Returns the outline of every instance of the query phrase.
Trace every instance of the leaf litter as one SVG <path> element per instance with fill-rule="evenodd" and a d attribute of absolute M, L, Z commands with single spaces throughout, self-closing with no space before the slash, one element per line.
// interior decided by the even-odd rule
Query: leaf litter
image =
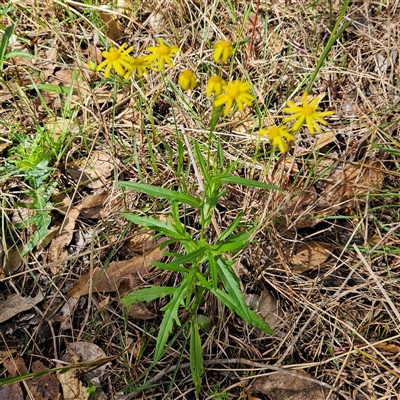
<path fill-rule="evenodd" d="M 364 134 L 362 129 L 372 121 L 362 118 L 371 113 L 380 131 L 371 140 L 397 147 L 381 133 L 385 131 L 398 140 L 396 122 L 377 115 L 395 105 L 395 82 L 396 54 L 380 39 L 387 34 L 377 5 L 353 3 L 351 12 L 355 20 L 348 39 L 336 56 L 340 56 L 343 48 L 351 54 L 348 74 L 336 71 L 333 63 L 328 72 L 322 70 L 318 89 L 336 97 L 340 118 L 350 122 L 344 131 L 340 125 L 335 130 L 313 138 L 300 140 L 294 159 L 278 165 L 272 179 L 282 180 L 287 193 L 266 203 L 263 194 L 255 191 L 246 200 L 239 191 L 223 200 L 219 217 L 222 224 L 229 220 L 231 212 L 248 203 L 247 216 L 250 221 L 266 205 L 266 213 L 279 217 L 279 221 L 266 220 L 264 229 L 255 237 L 265 261 L 251 250 L 243 254 L 242 261 L 248 273 L 242 277 L 242 289 L 257 292 L 259 311 L 270 324 L 280 325 L 284 335 L 268 338 L 268 343 L 239 324 L 238 320 L 223 314 L 211 298 L 204 310 L 212 322 L 213 335 L 205 346 L 212 359 L 246 354 L 247 359 L 262 358 L 266 364 L 286 354 L 285 363 L 305 363 L 306 376 L 338 384 L 345 399 L 391 396 L 399 393 L 389 374 L 377 364 L 361 358 L 351 352 L 354 346 L 368 342 L 385 355 L 384 362 L 398 355 L 398 338 L 369 274 L 359 266 L 351 250 L 332 238 L 331 231 L 338 235 L 347 227 L 351 233 L 361 229 L 366 258 L 397 305 L 398 257 L 387 249 L 388 245 L 397 247 L 396 218 L 388 209 L 381 213 L 378 208 L 373 209 L 377 196 L 390 187 L 397 189 L 395 158 L 387 159 L 374 151 L 367 141 L 368 157 L 356 158 L 353 146 Z M 135 357 L 135 365 L 128 364 L 107 377 L 119 388 L 124 387 L 115 375 L 122 371 L 123 379 L 136 377 L 146 370 L 141 354 L 151 351 L 147 335 L 141 336 L 140 309 L 129 332 L 123 331 L 124 322 L 113 319 L 122 314 L 119 304 L 114 309 L 115 291 L 123 292 L 151 281 L 150 264 L 140 263 L 134 238 L 121 238 L 120 234 L 125 227 L 114 213 L 125 205 L 118 201 L 115 208 L 110 206 L 113 171 L 126 174 L 135 180 L 144 171 L 151 182 L 160 179 L 152 172 L 155 164 L 161 170 L 162 182 L 174 182 L 176 177 L 171 175 L 159 146 L 153 166 L 147 161 L 146 125 L 141 122 L 143 112 L 136 111 L 137 98 L 132 98 L 124 115 L 136 114 L 135 122 L 141 129 L 141 138 L 134 136 L 136 127 L 131 124 L 125 132 L 113 131 L 124 146 L 111 150 L 109 136 L 91 153 L 78 140 L 69 150 L 66 172 L 61 167 L 58 173 L 62 187 L 71 193 L 78 183 L 83 183 L 72 203 L 59 238 L 50 238 L 52 249 L 45 243 L 29 259 L 20 257 L 8 274 L 1 275 L 1 289 L 6 288 L 0 303 L 18 331 L 38 339 L 33 325 L 22 325 L 23 312 L 31 312 L 33 306 L 10 314 L 14 303 L 7 304 L 11 292 L 7 282 L 11 277 L 24 288 L 24 295 L 16 298 L 18 303 L 25 304 L 23 298 L 34 299 L 37 289 L 31 282 L 36 281 L 47 295 L 35 305 L 41 310 L 46 302 L 54 302 L 54 328 L 63 317 L 70 322 L 64 335 L 75 337 L 84 318 L 87 292 L 95 294 L 84 333 L 102 346 L 107 353 L 121 347 L 125 335 L 117 339 L 103 328 L 98 335 L 94 326 L 115 326 L 127 335 L 127 348 L 137 341 L 142 343 Z M 265 96 L 284 97 L 279 87 L 288 89 L 302 80 L 293 70 L 314 67 L 311 55 L 315 52 L 312 34 L 306 35 L 307 27 L 304 21 L 315 17 L 313 7 L 303 16 L 303 4 L 294 13 L 286 14 L 288 2 L 281 1 L 267 11 L 272 22 L 268 29 L 272 57 L 263 57 L 263 19 L 258 15 L 254 46 L 257 58 L 250 60 L 255 71 L 265 70 Z M 22 84 L 50 84 L 61 87 L 82 84 L 72 79 L 78 51 L 83 60 L 91 50 L 94 58 L 101 62 L 97 42 L 94 50 L 80 49 L 77 43 L 73 50 L 69 65 L 61 62 L 70 49 L 60 42 L 56 43 L 50 29 L 40 28 L 37 50 L 45 71 L 43 76 L 25 73 L 33 64 L 20 61 L 9 76 L 20 74 Z M 327 393 L 311 385 L 278 373 L 279 378 L 262 381 L 254 378 L 253 389 L 277 399 L 289 396 L 293 399 L 308 398 L 318 399 Z M 180 15 L 173 5 L 155 9 L 147 4 L 137 12 L 130 12 L 129 28 L 139 29 L 139 38 L 148 37 L 144 25 L 166 32 L 172 16 Z M 90 113 L 98 112 L 87 101 L 93 96 L 104 111 L 115 95 L 118 103 L 128 97 L 123 89 L 114 94 L 104 81 L 94 89 L 74 89 L 74 101 L 91 112 L 84 116 L 93 124 L 94 132 L 99 128 L 100 114 L 91 120 Z M 163 146 L 174 148 L 175 138 L 164 125 L 171 115 L 169 108 L 159 113 L 161 99 L 154 102 L 157 128 L 164 141 Z M 213 381 L 227 388 L 236 383 L 234 368 L 223 371 L 206 371 L 209 394 L 214 390 Z M 64 396 L 88 397 L 81 377 L 72 373 L 63 386 Z M 59 113 L 65 103 L 65 96 L 41 90 L 46 105 Z M 19 85 L 10 80 L 1 98 L 5 119 Z M 95 256 L 78 254 L 74 233 L 86 230 L 84 246 L 94 245 Z M 135 197 L 123 199 L 132 211 L 148 209 L 150 199 Z M 50 363 L 54 360 L 52 340 L 48 340 L 48 346 L 31 347 Z M 72 258 L 52 271 L 51 285 L 47 276 L 36 273 L 48 262 L 55 263 Z M 106 259 L 111 248 L 116 251 L 109 265 L 84 276 L 90 262 L 97 266 Z M 52 124 L 44 116 L 45 106 L 32 95 L 35 114 L 43 123 Z M 181 368 L 182 380 L 176 382 L 177 392 L 171 389 L 170 398 L 181 396 L 185 368 Z M 97 251 L 92 231 L 101 236 L 106 250 Z M 11 239 L 18 230 L 6 236 L 7 248 L 22 248 Z M 99 287 L 84 288 L 82 276 L 94 283 L 103 278 Z M 142 140 L 135 164 L 130 157 L 137 150 L 130 142 Z M 62 131 L 69 125 L 61 118 L 51 129 Z M 157 318 L 158 308 L 144 310 L 143 317 Z M 233 152 L 229 156 L 236 160 L 235 141 L 223 143 Z M 392 5 L 385 11 L 396 22 L 396 6 Z M 323 85 L 324 77 L 335 82 L 337 91 Z M 255 19 L 253 14 L 250 23 L 243 24 L 251 36 Z M 26 24 L 27 39 L 37 31 Z M 68 299 L 68 290 L 76 289 L 79 296 Z M 218 321 L 226 322 L 228 327 L 217 332 Z M 331 5 L 334 12 L 340 11 L 340 2 L 336 1 Z M 58 345 L 62 352 L 69 352 L 61 339 Z M 114 18 L 117 34 L 125 33 Z M 5 340 L 16 340 L 19 336 L 10 333 Z M 295 59 L 291 59 L 290 48 L 297 48 Z M 21 119 L 29 126 L 31 119 L 24 114 Z M 197 126 L 193 121 L 181 119 L 192 128 Z M 374 220 L 381 217 L 382 233 Z M 355 223 L 346 225 L 344 220 L 335 217 L 351 219 Z M 170 280 L 170 274 L 161 274 L 159 279 Z M 155 92 L 159 82 L 153 80 L 151 89 Z M 246 158 L 246 149 L 240 148 L 240 157 Z M 231 344 L 228 350 L 219 352 L 225 343 Z M 150 241 L 145 237 L 137 246 L 142 246 Z M 110 295 L 105 298 L 99 289 L 104 289 Z M 255 120 L 244 129 L 253 130 Z M 382 253 L 367 253 L 371 247 Z M 333 279 L 321 281 L 324 273 Z M 204 140 L 193 130 L 194 139 Z M 84 169 L 87 158 L 81 154 L 92 154 Z M 18 199 L 19 194 L 13 189 L 10 193 Z M 1 156 L 9 152 L 8 142 Z M 68 395 L 68 381 L 74 390 Z M 9 251 L 4 262 L 12 259 Z M 279 174 L 283 164 L 287 172 Z M 373 236 L 373 243 L 363 239 Z M 267 97 L 263 103 L 273 105 Z M 24 358 L 31 361 L 30 355 L 25 353 Z M 68 312 L 61 311 L 69 303 Z M 168 390 L 159 385 L 157 391 Z M 234 388 L 230 396 L 238 396 Z M 288 17 L 294 24 L 285 24 Z M 256 167 L 265 171 L 265 164 Z M 241 129 L 239 117 L 235 124 Z M 100 314 L 95 304 L 101 304 Z M 98 316 L 108 315 L 104 321 Z M 123 13 L 119 8 L 115 16 Z"/>

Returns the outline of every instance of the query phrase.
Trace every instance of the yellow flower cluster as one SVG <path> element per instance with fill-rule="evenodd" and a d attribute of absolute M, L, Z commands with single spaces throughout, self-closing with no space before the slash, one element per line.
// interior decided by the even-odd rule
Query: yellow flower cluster
<path fill-rule="evenodd" d="M 164 71 L 166 63 L 172 67 L 174 67 L 172 60 L 180 49 L 176 46 L 167 46 L 162 39 L 158 39 L 159 45 L 157 46 L 151 46 L 146 50 L 153 54 L 135 58 L 128 55 L 133 49 L 133 45 L 125 50 L 127 44 L 125 43 L 116 51 L 112 46 L 109 51 L 103 51 L 102 55 L 105 59 L 101 64 L 97 66 L 96 71 L 99 71 L 105 67 L 104 77 L 108 78 L 113 67 L 117 74 L 127 79 L 135 72 L 140 77 L 147 73 L 147 69 L 155 69 L 157 65 L 161 71 Z"/>
<path fill-rule="evenodd" d="M 283 118 L 284 123 L 296 120 L 291 129 L 292 134 L 288 132 L 288 128 L 286 125 L 280 126 L 273 126 L 259 131 L 259 135 L 267 135 L 273 146 L 278 146 L 282 153 L 286 153 L 288 149 L 288 144 L 295 139 L 294 135 L 305 122 L 310 134 L 321 131 L 319 124 L 327 125 L 328 123 L 323 118 L 334 114 L 333 111 L 320 112 L 320 107 L 318 107 L 320 99 L 317 97 L 313 99 L 310 103 L 307 102 L 308 92 L 304 91 L 302 98 L 302 105 L 298 106 L 289 100 L 286 102 L 287 107 L 283 108 L 283 111 L 292 115 Z"/>
<path fill-rule="evenodd" d="M 133 46 L 127 48 L 126 42 L 116 51 L 112 46 L 109 51 L 103 51 L 102 54 L 105 59 L 97 68 L 92 65 L 88 67 L 97 71 L 105 68 L 104 77 L 108 78 L 112 68 L 119 75 L 127 79 L 134 74 L 141 78 L 148 73 L 148 69 L 164 71 L 166 64 L 174 68 L 173 59 L 180 50 L 178 46 L 168 46 L 162 39 L 158 39 L 158 46 L 150 46 L 146 51 L 151 54 L 135 58 L 128 55 L 133 50 Z M 332 111 L 321 112 L 318 106 L 320 100 L 317 96 L 309 104 L 307 100 L 308 93 L 304 92 L 301 105 L 295 105 L 292 101 L 288 100 L 283 111 L 291 115 L 283 118 L 283 122 L 295 121 L 290 129 L 287 125 L 269 127 L 258 132 L 260 136 L 267 135 L 269 140 L 274 147 L 278 147 L 282 153 L 287 153 L 290 142 L 296 140 L 294 135 L 305 123 L 311 135 L 322 130 L 318 124 L 327 125 L 327 121 L 323 118 L 335 113 Z M 251 107 L 254 97 L 251 93 L 252 88 L 250 82 L 239 80 L 231 80 L 227 82 L 219 75 L 212 75 L 207 81 L 206 93 L 208 97 L 214 96 L 213 106 L 217 108 L 223 106 L 223 115 L 227 116 L 235 105 L 242 112 L 246 105 Z M 215 42 L 213 59 L 215 63 L 226 63 L 234 53 L 234 46 L 228 41 Z M 178 83 L 182 90 L 186 91 L 195 89 L 197 85 L 196 75 L 192 70 L 188 69 L 179 74 Z"/>

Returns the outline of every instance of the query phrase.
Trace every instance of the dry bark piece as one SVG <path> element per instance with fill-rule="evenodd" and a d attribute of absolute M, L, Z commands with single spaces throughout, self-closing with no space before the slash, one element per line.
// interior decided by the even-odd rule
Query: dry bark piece
<path fill-rule="evenodd" d="M 290 371 L 290 374 L 281 372 L 256 379 L 253 385 L 253 394 L 264 394 L 275 400 L 284 400 L 288 398 L 292 400 L 325 400 L 329 390 L 320 385 L 305 378 L 314 379 L 310 375 L 300 370 L 295 371 Z M 331 395 L 329 400 L 335 400 L 337 399 L 336 395 Z"/>
<path fill-rule="evenodd" d="M 120 285 L 124 282 L 124 292 L 127 284 L 131 289 L 143 282 L 142 277 L 147 275 L 152 267 L 151 262 L 160 261 L 164 252 L 159 246 L 143 254 L 124 261 L 116 261 L 112 262 L 104 269 L 96 267 L 90 272 L 82 276 L 74 285 L 68 294 L 73 297 L 78 297 L 89 293 L 91 284 L 93 292 L 110 292 L 119 291 Z"/>
<path fill-rule="evenodd" d="M 7 299 L 0 302 L 0 323 L 4 322 L 11 318 L 19 313 L 30 310 L 33 307 L 39 303 L 44 299 L 43 295 L 39 292 L 36 297 L 32 298 L 33 297 L 23 297 L 18 294 L 13 294 L 7 297 Z"/>

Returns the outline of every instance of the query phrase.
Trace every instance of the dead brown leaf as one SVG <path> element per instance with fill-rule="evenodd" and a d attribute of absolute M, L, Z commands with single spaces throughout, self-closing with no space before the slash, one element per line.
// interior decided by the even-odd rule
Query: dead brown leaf
<path fill-rule="evenodd" d="M 135 318 L 143 320 L 148 320 L 153 319 L 157 317 L 157 314 L 155 313 L 143 302 L 144 303 L 135 303 L 130 306 L 128 313 L 129 316 Z"/>
<path fill-rule="evenodd" d="M 104 351 L 98 346 L 90 342 L 82 341 L 67 344 L 68 352 L 72 352 L 78 356 L 80 362 L 86 362 L 107 357 Z M 111 364 L 107 363 L 101 365 L 97 368 L 91 370 L 84 375 L 90 380 L 101 377 L 105 372 L 106 368 Z"/>
<path fill-rule="evenodd" d="M 66 217 L 62 232 L 58 234 L 56 238 L 52 240 L 48 253 L 48 260 L 50 264 L 68 257 L 69 254 L 66 247 L 69 245 L 72 239 L 75 227 L 76 221 L 79 215 L 80 211 L 79 207 L 71 209 Z M 55 275 L 59 273 L 61 269 L 65 267 L 66 262 L 62 263 L 56 265 L 52 264 L 50 268 L 52 273 Z"/>
<path fill-rule="evenodd" d="M 333 249 L 332 244 L 315 241 L 311 242 L 297 244 L 294 248 L 287 251 L 283 254 L 286 256 L 286 261 L 290 264 L 292 272 L 297 273 L 302 273 L 311 269 L 319 267 L 330 257 L 330 253 Z"/>
<path fill-rule="evenodd" d="M 260 295 L 259 302 L 257 308 L 258 312 L 264 320 L 273 330 L 280 324 L 281 320 L 282 312 L 279 306 L 277 301 L 265 287 Z"/>
<path fill-rule="evenodd" d="M 81 210 L 80 215 L 83 218 L 101 218 L 102 216 L 103 205 L 105 201 L 109 196 L 109 192 L 106 190 L 102 190 L 94 194 L 88 196 L 83 199 L 80 205 Z"/>
<path fill-rule="evenodd" d="M 300 370 L 292 371 L 290 375 L 283 372 L 281 372 L 256 379 L 253 385 L 253 394 L 264 394 L 275 400 L 284 400 L 288 398 L 292 400 L 327 400 L 326 397 L 328 390 L 306 378 L 313 379 L 310 375 Z M 329 399 L 333 400 L 337 398 L 334 394 Z"/>
<path fill-rule="evenodd" d="M 110 13 L 106 11 L 100 10 L 99 14 L 102 20 L 107 26 L 107 37 L 111 39 L 113 41 L 117 42 L 121 39 L 123 32 L 123 26 L 119 23 L 117 15 L 111 14 Z"/>
<path fill-rule="evenodd" d="M 88 294 L 92 285 L 93 292 L 110 292 L 119 291 L 120 286 L 123 282 L 124 292 L 128 286 L 131 289 L 143 282 L 142 278 L 147 275 L 151 267 L 151 262 L 158 261 L 162 258 L 164 251 L 158 246 L 143 254 L 124 261 L 115 261 L 110 263 L 107 268 L 103 269 L 98 267 L 94 268 L 93 271 L 82 276 L 74 285 L 68 294 L 73 297 L 77 297 Z"/>
<path fill-rule="evenodd" d="M 27 384 L 31 393 L 34 397 L 35 400 L 47 400 L 58 399 L 60 394 L 59 391 L 59 382 L 57 378 L 55 373 L 50 373 L 26 381 Z M 40 361 L 36 361 L 32 363 L 32 372 L 36 372 L 45 370 L 48 368 Z"/>
<path fill-rule="evenodd" d="M 0 323 L 4 322 L 11 318 L 19 313 L 30 310 L 33 307 L 42 301 L 44 298 L 41 292 L 39 292 L 36 297 L 32 298 L 33 297 L 23 297 L 18 294 L 13 294 L 8 296 L 6 300 L 0 301 Z"/>
<path fill-rule="evenodd" d="M 67 165 L 67 171 L 74 181 L 78 182 L 87 187 L 94 189 L 98 189 L 102 187 L 106 184 L 107 179 L 111 174 L 114 168 L 114 164 L 109 154 L 102 151 L 95 151 L 91 154 L 88 164 L 87 162 L 87 158 L 82 158 Z"/>

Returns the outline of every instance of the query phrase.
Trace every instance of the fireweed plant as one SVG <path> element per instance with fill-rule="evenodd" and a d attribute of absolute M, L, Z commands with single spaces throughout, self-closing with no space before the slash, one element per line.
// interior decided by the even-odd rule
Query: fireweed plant
<path fill-rule="evenodd" d="M 170 251 L 165 253 L 169 261 L 152 263 L 157 267 L 181 274 L 181 283 L 173 287 L 151 287 L 134 291 L 122 299 L 127 307 L 137 302 L 149 302 L 169 295 L 171 300 L 161 309 L 164 313 L 157 337 L 153 366 L 161 359 L 176 338 L 169 339 L 175 325 L 190 338 L 190 366 L 196 389 L 196 397 L 200 394 L 203 368 L 202 346 L 199 329 L 206 330 L 201 309 L 205 301 L 207 292 L 210 292 L 235 314 L 251 325 L 271 334 L 272 330 L 258 314 L 249 308 L 243 296 L 238 279 L 233 269 L 235 254 L 247 245 L 256 228 L 256 223 L 243 224 L 241 211 L 222 233 L 215 225 L 214 212 L 220 200 L 227 192 L 223 187 L 228 184 L 256 187 L 266 190 L 281 190 L 274 186 L 235 176 L 239 161 L 232 163 L 225 162 L 221 143 L 217 140 L 217 155 L 215 160 L 201 148 L 197 141 L 193 140 L 193 148 L 188 150 L 195 155 L 193 160 L 202 176 L 204 186 L 198 195 L 188 194 L 184 187 L 175 191 L 142 183 L 128 182 L 118 182 L 123 189 L 131 189 L 169 201 L 171 212 L 167 220 L 160 220 L 153 217 L 123 212 L 123 216 L 133 223 L 155 231 L 160 235 L 169 238 L 162 245 L 166 250 L 169 245 L 180 245 L 179 253 Z M 246 107 L 251 107 L 255 99 L 252 93 L 252 84 L 246 80 L 234 79 L 227 81 L 221 77 L 223 65 L 229 61 L 234 53 L 234 46 L 228 41 L 215 42 L 213 58 L 216 72 L 209 77 L 204 93 L 213 98 L 210 131 L 210 138 L 220 117 L 232 115 L 236 110 L 244 111 Z M 112 70 L 125 79 L 133 77 L 140 80 L 151 70 L 158 70 L 165 74 L 166 67 L 174 68 L 173 60 L 180 50 L 177 46 L 170 46 L 159 38 L 158 45 L 147 48 L 148 54 L 136 57 L 129 55 L 133 49 L 125 43 L 117 50 L 113 48 L 102 53 L 105 60 L 95 68 L 98 72 L 105 68 L 104 76 L 108 79 Z M 332 111 L 320 112 L 318 97 L 309 102 L 305 91 L 300 106 L 288 100 L 284 111 L 289 114 L 283 121 L 287 123 L 295 121 L 291 128 L 288 124 L 266 127 L 259 130 L 258 137 L 267 136 L 273 147 L 285 154 L 301 126 L 306 125 L 311 134 L 322 131 L 319 124 L 328 125 L 323 118 L 332 115 Z M 181 72 L 178 78 L 178 84 L 182 91 L 193 91 L 198 85 L 195 72 L 188 69 Z M 192 230 L 182 223 L 184 216 L 193 210 L 198 216 L 200 231 L 193 235 Z M 215 232 L 214 239 L 210 241 L 212 227 Z M 182 307 L 187 313 L 178 313 Z"/>

